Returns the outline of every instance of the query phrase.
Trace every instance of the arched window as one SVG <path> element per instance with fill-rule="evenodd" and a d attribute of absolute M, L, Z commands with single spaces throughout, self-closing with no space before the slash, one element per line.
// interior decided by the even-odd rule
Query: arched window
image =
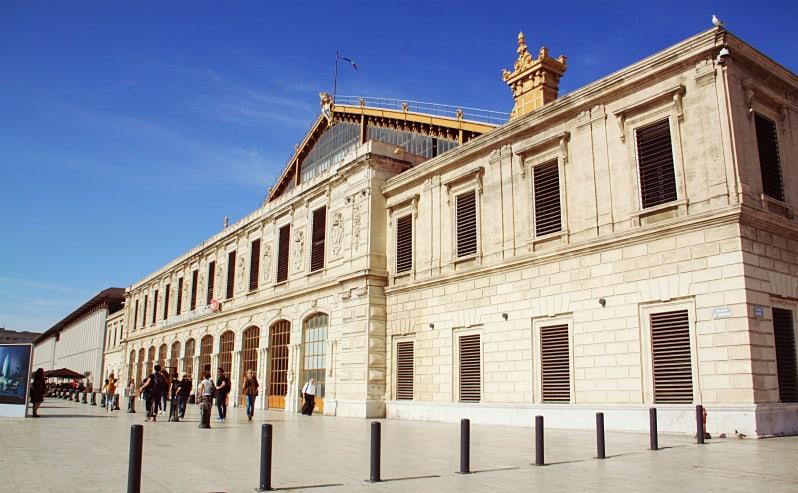
<path fill-rule="evenodd" d="M 285 397 L 287 393 L 288 346 L 290 342 L 290 333 L 291 327 L 290 322 L 283 320 L 274 323 L 270 328 L 269 351 L 269 378 L 268 407 L 271 409 L 285 409 Z"/>
<path fill-rule="evenodd" d="M 213 350 L 213 335 L 206 335 L 201 339 L 200 356 L 199 361 L 200 369 L 200 379 L 202 378 L 202 374 L 206 371 L 211 372 L 211 354 Z"/>
<path fill-rule="evenodd" d="M 195 346 L 195 339 L 190 339 L 185 342 L 183 365 L 183 372 L 188 375 L 193 377 L 194 364 Z"/>
<path fill-rule="evenodd" d="M 168 349 L 167 344 L 163 343 L 160 347 L 158 353 L 158 357 L 157 364 L 163 369 L 165 366 L 166 361 L 167 357 L 167 351 Z"/>
<path fill-rule="evenodd" d="M 155 346 L 151 346 L 148 351 L 148 355 L 146 365 L 145 378 L 149 376 L 153 371 L 153 366 L 155 363 L 156 354 L 156 350 Z"/>
<path fill-rule="evenodd" d="M 181 345 L 179 341 L 172 342 L 170 359 L 168 363 L 169 371 L 170 375 L 178 374 L 178 364 L 180 352 Z"/>
<path fill-rule="evenodd" d="M 258 327 L 253 326 L 246 329 L 243 334 L 243 340 L 241 358 L 241 375 L 242 383 L 247 371 L 252 370 L 257 372 L 258 359 L 259 333 L 260 331 Z"/>
<path fill-rule="evenodd" d="M 304 327 L 303 362 L 303 376 L 301 384 L 303 385 L 312 378 L 315 380 L 316 388 L 316 393 L 317 409 L 323 411 L 323 398 L 325 395 L 326 353 L 328 326 L 329 317 L 325 314 L 317 314 L 305 320 Z"/>
<path fill-rule="evenodd" d="M 227 331 L 220 336 L 218 361 L 220 366 L 228 377 L 231 377 L 232 363 L 232 353 L 234 346 L 234 333 L 231 331 Z"/>
<path fill-rule="evenodd" d="M 145 362 L 145 348 L 140 348 L 138 358 L 138 363 L 136 371 L 136 387 L 140 387 L 142 383 L 142 374 L 144 370 Z"/>

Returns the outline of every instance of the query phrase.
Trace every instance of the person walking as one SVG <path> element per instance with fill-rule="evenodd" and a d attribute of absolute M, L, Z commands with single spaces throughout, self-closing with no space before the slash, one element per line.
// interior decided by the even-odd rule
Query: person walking
<path fill-rule="evenodd" d="M 117 381 L 113 373 L 111 373 L 108 378 L 106 400 L 106 411 L 112 411 L 116 410 L 115 401 L 115 396 L 117 389 Z"/>
<path fill-rule="evenodd" d="M 200 397 L 201 420 L 198 428 L 211 428 L 210 423 L 212 403 L 215 389 L 215 385 L 211 379 L 211 375 L 209 371 L 204 371 L 203 378 L 197 390 L 197 393 Z"/>
<path fill-rule="evenodd" d="M 305 415 L 311 416 L 315 407 L 315 395 L 316 389 L 315 380 L 312 378 L 306 382 L 302 390 L 302 392 L 304 399 L 304 404 L 302 408 L 302 414 Z"/>
<path fill-rule="evenodd" d="M 179 384 L 178 375 L 174 374 L 170 380 L 170 403 L 169 422 L 179 422 L 178 400 L 177 393 L 179 389 Z"/>
<path fill-rule="evenodd" d="M 171 379 L 169 375 L 167 370 L 165 368 L 161 370 L 161 375 L 165 384 L 164 386 L 164 390 L 161 395 L 160 406 L 160 415 L 165 415 L 167 406 L 167 398 L 171 396 Z"/>
<path fill-rule="evenodd" d="M 178 394 L 177 392 L 178 406 L 179 418 L 184 419 L 186 408 L 192 388 L 192 381 L 189 375 L 184 374 L 182 379 L 178 385 Z"/>
<path fill-rule="evenodd" d="M 161 395 L 164 390 L 164 384 L 160 366 L 156 364 L 153 372 L 147 379 L 139 390 L 140 394 L 144 396 L 147 408 L 147 417 L 144 421 L 149 421 L 150 417 L 154 423 L 157 419 L 158 409 L 161 399 Z"/>
<path fill-rule="evenodd" d="M 100 403 L 101 407 L 105 407 L 107 412 L 108 393 L 109 379 L 105 379 L 104 382 L 103 386 L 101 390 L 101 401 Z"/>
<path fill-rule="evenodd" d="M 128 401 L 128 408 L 127 413 L 136 413 L 135 408 L 136 390 L 135 381 L 131 379 L 126 389 Z"/>
<path fill-rule="evenodd" d="M 44 399 L 44 396 L 46 392 L 46 383 L 43 368 L 38 368 L 34 374 L 33 380 L 30 392 L 30 396 L 33 408 L 32 417 L 40 417 L 38 411 Z"/>
<path fill-rule="evenodd" d="M 249 369 L 247 373 L 243 386 L 242 393 L 246 397 L 247 405 L 246 410 L 249 422 L 254 416 L 254 410 L 255 400 L 258 394 L 259 383 L 258 382 L 254 370 Z"/>
<path fill-rule="evenodd" d="M 230 381 L 226 376 L 224 371 L 220 366 L 217 370 L 216 393 L 216 403 L 218 415 L 217 421 L 225 421 L 227 408 L 227 398 L 230 391 Z"/>

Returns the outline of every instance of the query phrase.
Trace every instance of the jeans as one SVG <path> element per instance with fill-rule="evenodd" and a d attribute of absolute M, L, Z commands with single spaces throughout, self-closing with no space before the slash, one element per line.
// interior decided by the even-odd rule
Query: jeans
<path fill-rule="evenodd" d="M 255 397 L 257 396 L 251 395 L 246 395 L 247 406 L 246 409 L 247 416 L 254 416 L 254 411 Z"/>
<path fill-rule="evenodd" d="M 225 394 L 220 394 L 216 399 L 216 401 L 218 416 L 221 419 L 226 419 L 226 415 L 227 405 L 226 401 L 227 395 Z"/>
<path fill-rule="evenodd" d="M 106 405 L 106 409 L 107 411 L 111 411 L 113 410 L 114 400 L 114 394 L 110 393 L 105 393 L 104 396 Z"/>
<path fill-rule="evenodd" d="M 187 396 L 185 397 L 178 395 L 178 412 L 180 419 L 184 418 L 186 408 L 186 404 L 188 399 Z"/>
<path fill-rule="evenodd" d="M 167 395 L 165 392 L 161 397 L 161 404 L 160 409 L 164 411 L 164 413 L 167 408 L 166 404 L 167 402 Z"/>
<path fill-rule="evenodd" d="M 135 404 L 136 396 L 132 395 L 128 397 L 128 412 L 135 412 Z"/>

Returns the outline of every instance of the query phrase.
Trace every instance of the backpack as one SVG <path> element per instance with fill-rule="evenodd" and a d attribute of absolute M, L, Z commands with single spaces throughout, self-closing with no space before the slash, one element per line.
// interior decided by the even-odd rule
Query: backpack
<path fill-rule="evenodd" d="M 151 377 L 152 379 L 152 393 L 160 395 L 163 394 L 166 389 L 165 381 L 163 375 L 159 372 L 154 372 Z"/>

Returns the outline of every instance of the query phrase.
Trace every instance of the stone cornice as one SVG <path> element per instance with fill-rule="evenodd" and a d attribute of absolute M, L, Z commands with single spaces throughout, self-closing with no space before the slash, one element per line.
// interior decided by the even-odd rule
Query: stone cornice
<path fill-rule="evenodd" d="M 508 139 L 522 133 L 526 133 L 544 126 L 550 126 L 570 117 L 574 118 L 582 111 L 603 102 L 646 81 L 654 80 L 656 75 L 693 62 L 698 58 L 714 52 L 722 40 L 717 38 L 726 32 L 717 27 L 703 32 L 583 87 L 500 127 L 453 149 L 387 181 L 382 190 L 384 196 L 389 196 L 425 178 L 431 173 L 438 173 L 454 166 L 463 160 L 491 151 L 498 145 L 505 144 Z"/>
<path fill-rule="evenodd" d="M 487 264 L 474 269 L 449 275 L 431 277 L 426 279 L 417 277 L 411 285 L 389 287 L 385 289 L 386 296 L 444 284 L 448 284 L 488 274 L 501 273 L 527 267 L 599 252 L 612 248 L 628 246 L 645 241 L 654 240 L 666 235 L 693 231 L 707 227 L 739 222 L 742 213 L 740 206 L 733 206 L 688 218 L 678 218 L 668 222 L 660 222 L 653 225 L 568 245 L 552 251 L 529 253 L 499 264 Z"/>

